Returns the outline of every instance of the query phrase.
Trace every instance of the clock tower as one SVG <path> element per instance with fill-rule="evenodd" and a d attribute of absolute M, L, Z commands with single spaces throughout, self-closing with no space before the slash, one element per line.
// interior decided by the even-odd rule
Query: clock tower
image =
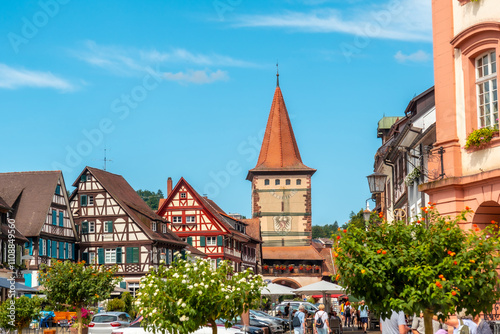
<path fill-rule="evenodd" d="M 271 247 L 310 246 L 312 233 L 311 212 L 311 176 L 317 171 L 305 165 L 302 161 L 278 80 L 259 157 L 256 166 L 248 172 L 247 179 L 252 182 L 252 216 L 260 220 L 263 247 Z"/>

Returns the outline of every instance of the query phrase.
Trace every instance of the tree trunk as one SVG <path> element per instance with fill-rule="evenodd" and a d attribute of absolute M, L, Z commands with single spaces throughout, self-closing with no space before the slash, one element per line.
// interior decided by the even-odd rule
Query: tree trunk
<path fill-rule="evenodd" d="M 217 334 L 217 325 L 215 321 L 216 320 L 211 319 L 207 322 L 210 324 L 211 324 L 212 330 L 212 334 Z"/>
<path fill-rule="evenodd" d="M 433 328 L 432 323 L 433 317 L 434 315 L 432 310 L 428 309 L 427 309 L 425 310 L 424 311 L 424 318 L 425 334 L 433 334 Z"/>
<path fill-rule="evenodd" d="M 77 307 L 76 310 L 77 316 L 78 330 L 78 334 L 82 334 L 83 321 L 82 318 L 82 309 L 81 307 Z"/>

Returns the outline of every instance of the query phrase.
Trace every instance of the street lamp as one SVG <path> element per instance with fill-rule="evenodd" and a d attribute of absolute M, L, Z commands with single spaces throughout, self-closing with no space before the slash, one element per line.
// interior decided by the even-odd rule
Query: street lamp
<path fill-rule="evenodd" d="M 366 200 L 366 208 L 363 212 L 363 216 L 365 223 L 369 222 L 370 216 L 371 216 L 371 212 L 369 208 L 369 201 L 371 198 Z"/>
<path fill-rule="evenodd" d="M 388 176 L 385 174 L 377 172 L 376 172 L 368 176 L 367 177 L 369 185 L 370 191 L 372 194 L 381 193 L 384 191 L 385 183 Z"/>

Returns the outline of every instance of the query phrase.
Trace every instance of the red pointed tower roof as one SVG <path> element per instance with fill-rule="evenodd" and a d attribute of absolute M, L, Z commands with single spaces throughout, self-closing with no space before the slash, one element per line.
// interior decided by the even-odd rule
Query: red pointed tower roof
<path fill-rule="evenodd" d="M 251 169 L 247 178 L 252 174 L 258 172 L 278 172 L 285 171 L 314 173 L 316 170 L 309 167 L 303 164 L 283 97 L 278 81 L 277 83 L 264 137 L 258 161 L 255 168 Z"/>

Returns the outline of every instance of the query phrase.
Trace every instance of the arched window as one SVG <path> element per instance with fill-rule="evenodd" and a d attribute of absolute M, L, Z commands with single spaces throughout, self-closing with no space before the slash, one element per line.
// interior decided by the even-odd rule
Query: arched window
<path fill-rule="evenodd" d="M 275 179 L 275 185 L 280 185 L 280 179 Z"/>
<path fill-rule="evenodd" d="M 301 185 L 301 179 L 297 179 L 296 181 L 296 185 Z"/>
<path fill-rule="evenodd" d="M 270 183 L 269 179 L 265 179 L 264 182 L 265 185 L 269 185 Z"/>
<path fill-rule="evenodd" d="M 475 62 L 476 76 L 477 105 L 478 111 L 478 124 L 480 128 L 487 127 L 492 127 L 498 124 L 498 107 L 497 84 L 496 53 L 495 49 L 482 54 L 476 58 Z"/>
<path fill-rule="evenodd" d="M 286 185 L 290 185 L 291 183 L 290 179 L 286 179 Z"/>

